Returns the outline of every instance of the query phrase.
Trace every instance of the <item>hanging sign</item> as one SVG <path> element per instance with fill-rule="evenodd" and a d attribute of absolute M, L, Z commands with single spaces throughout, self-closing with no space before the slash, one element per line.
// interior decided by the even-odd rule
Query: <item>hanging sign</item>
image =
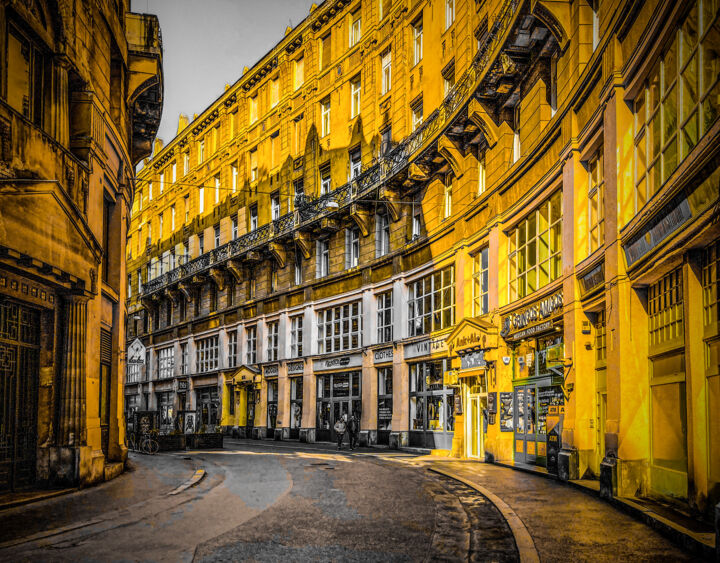
<path fill-rule="evenodd" d="M 512 313 L 504 318 L 502 323 L 501 336 L 507 340 L 516 340 L 551 329 L 553 325 L 551 321 L 544 320 L 553 316 L 562 311 L 563 303 L 563 296 L 562 291 L 560 291 L 516 313 Z"/>
<path fill-rule="evenodd" d="M 127 365 L 145 365 L 146 357 L 146 348 L 140 339 L 136 338 L 129 346 L 127 352 Z"/>

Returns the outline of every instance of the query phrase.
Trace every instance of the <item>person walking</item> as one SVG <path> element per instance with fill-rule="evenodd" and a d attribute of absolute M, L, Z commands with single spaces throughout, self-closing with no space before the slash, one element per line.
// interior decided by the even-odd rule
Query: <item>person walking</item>
<path fill-rule="evenodd" d="M 337 449 L 341 451 L 344 437 L 347 428 L 346 419 L 347 415 L 343 415 L 334 425 L 334 430 L 337 436 Z"/>
<path fill-rule="evenodd" d="M 357 446 L 359 435 L 359 422 L 354 412 L 351 416 L 348 426 L 349 439 L 350 445 L 350 450 L 352 450 Z"/>

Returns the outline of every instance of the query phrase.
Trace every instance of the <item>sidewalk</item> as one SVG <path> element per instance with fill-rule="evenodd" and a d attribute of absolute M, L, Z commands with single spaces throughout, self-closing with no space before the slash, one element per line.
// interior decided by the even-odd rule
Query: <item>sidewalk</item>
<path fill-rule="evenodd" d="M 125 509 L 154 497 L 167 494 L 194 476 L 196 468 L 191 460 L 186 460 L 181 457 L 164 455 L 148 456 L 132 453 L 125 473 L 114 479 L 82 490 L 72 489 L 59 491 L 40 491 L 25 493 L 26 499 L 19 494 L 7 497 L 7 505 L 12 500 L 27 500 L 23 505 L 16 505 L 0 510 L 0 543 L 16 538 L 28 537 L 82 521 L 90 521 L 106 513 Z"/>
<path fill-rule="evenodd" d="M 498 465 L 439 458 L 423 457 L 423 461 L 428 468 L 488 490 L 505 502 L 521 519 L 531 536 L 542 561 L 585 561 L 603 559 L 611 560 L 684 561 L 700 560 L 698 556 L 675 546 L 666 533 L 662 533 L 628 515 L 596 496 L 554 480 Z M 710 551 L 705 557 L 712 557 Z"/>

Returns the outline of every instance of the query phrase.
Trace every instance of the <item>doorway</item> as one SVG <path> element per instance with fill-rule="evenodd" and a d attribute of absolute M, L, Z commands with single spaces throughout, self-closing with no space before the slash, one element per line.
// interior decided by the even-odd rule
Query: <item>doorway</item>
<path fill-rule="evenodd" d="M 466 432 L 467 440 L 466 444 L 467 453 L 467 457 L 477 459 L 484 459 L 484 441 L 483 414 L 485 406 L 485 398 L 478 395 L 470 394 L 468 402 L 468 411 Z"/>
<path fill-rule="evenodd" d="M 342 416 L 354 414 L 359 422 L 361 409 L 360 378 L 360 371 L 318 376 L 316 436 L 317 441 L 337 441 L 337 436 L 334 430 L 334 425 Z"/>
<path fill-rule="evenodd" d="M 39 374 L 38 357 L 39 357 L 40 315 L 39 311 L 14 302 L 0 302 L 0 491 L 20 489 L 31 486 L 35 482 L 36 460 L 38 383 Z"/>

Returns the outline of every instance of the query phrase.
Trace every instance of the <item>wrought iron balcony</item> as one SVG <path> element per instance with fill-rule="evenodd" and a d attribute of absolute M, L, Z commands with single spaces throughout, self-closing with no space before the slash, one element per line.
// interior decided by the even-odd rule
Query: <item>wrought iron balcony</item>
<path fill-rule="evenodd" d="M 335 213 L 383 185 L 402 171 L 426 149 L 447 127 L 474 94 L 490 65 L 496 58 L 519 12 L 519 0 L 511 0 L 504 5 L 501 12 L 495 19 L 483 43 L 469 68 L 451 90 L 440 106 L 411 134 L 390 151 L 379 158 L 349 182 L 333 191 L 315 198 L 297 196 L 296 210 L 178 267 L 146 283 L 141 293 L 146 296 L 174 283 L 208 270 L 212 267 L 242 255 L 298 228 L 306 227 L 323 217 Z"/>

